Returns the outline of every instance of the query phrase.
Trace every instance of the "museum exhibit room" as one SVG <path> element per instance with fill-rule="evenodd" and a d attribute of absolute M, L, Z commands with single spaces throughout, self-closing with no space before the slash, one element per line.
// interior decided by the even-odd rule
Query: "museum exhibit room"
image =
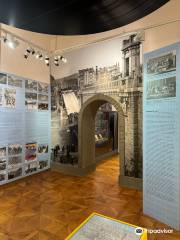
<path fill-rule="evenodd" d="M 180 34 L 180 0 L 60 0 L 46 1 L 0 0 L 0 240 L 180 240 Z"/>

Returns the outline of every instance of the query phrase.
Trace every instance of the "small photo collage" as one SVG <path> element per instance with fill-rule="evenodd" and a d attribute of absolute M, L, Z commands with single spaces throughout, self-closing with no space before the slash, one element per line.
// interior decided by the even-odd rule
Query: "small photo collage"
<path fill-rule="evenodd" d="M 26 161 L 25 169 L 25 173 L 26 175 L 48 167 L 48 160 L 41 160 L 37 161 L 38 157 L 38 155 L 47 154 L 48 152 L 49 147 L 48 144 L 37 144 L 37 142 L 33 142 L 31 143 L 27 143 L 25 147 L 25 163 Z"/>
<path fill-rule="evenodd" d="M 48 111 L 49 109 L 49 102 L 48 104 L 49 99 L 48 92 L 49 88 L 48 84 L 44 83 L 37 82 L 32 80 L 25 80 L 25 105 L 27 110 L 31 110 Z"/>
<path fill-rule="evenodd" d="M 8 168 L 7 166 L 8 172 L 8 180 L 16 178 L 22 176 L 22 148 L 23 150 L 22 144 L 17 143 L 15 144 L 10 144 L 7 146 L 8 160 Z"/>
<path fill-rule="evenodd" d="M 48 144 L 37 144 L 37 142 L 32 142 L 30 143 L 26 143 L 24 147 L 24 152 L 23 149 L 23 145 L 18 143 L 12 144 L 10 144 L 6 146 L 0 146 L 0 182 L 7 180 L 9 180 L 20 177 L 23 175 L 23 166 L 24 160 L 23 162 L 24 157 L 23 153 L 25 153 L 25 157 L 24 174 L 27 175 L 37 171 L 48 167 L 48 162 L 47 155 L 43 155 L 45 159 L 41 160 L 38 161 L 38 155 L 48 154 L 49 148 Z M 7 179 L 6 180 L 6 175 L 7 175 Z"/>

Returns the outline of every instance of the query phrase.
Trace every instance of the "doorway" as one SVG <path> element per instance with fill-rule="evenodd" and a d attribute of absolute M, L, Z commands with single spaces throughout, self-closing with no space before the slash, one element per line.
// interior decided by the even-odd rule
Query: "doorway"
<path fill-rule="evenodd" d="M 100 162 L 100 161 L 117 154 L 118 150 L 118 124 L 117 122 L 118 118 L 116 109 L 109 103 L 105 103 L 107 104 L 102 105 L 98 110 L 95 117 L 95 151 L 96 161 Z"/>
<path fill-rule="evenodd" d="M 114 98 L 110 96 L 102 94 L 97 94 L 87 100 L 83 105 L 80 111 L 78 121 L 78 149 L 79 157 L 78 164 L 79 168 L 82 168 L 87 170 L 92 170 L 96 168 L 95 147 L 95 117 L 98 110 L 100 106 L 106 103 L 109 103 L 115 107 L 117 111 L 118 117 L 118 143 L 119 167 L 119 173 L 120 175 L 124 175 L 124 165 L 125 143 L 125 129 L 124 114 L 121 106 L 119 102 Z"/>

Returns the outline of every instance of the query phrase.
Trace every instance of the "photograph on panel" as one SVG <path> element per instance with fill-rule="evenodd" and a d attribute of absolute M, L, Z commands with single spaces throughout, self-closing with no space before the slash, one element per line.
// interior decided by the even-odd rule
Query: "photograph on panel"
<path fill-rule="evenodd" d="M 7 84 L 7 75 L 2 73 L 0 73 L 0 84 Z"/>
<path fill-rule="evenodd" d="M 37 143 L 35 142 L 31 142 L 33 143 L 27 143 L 25 146 L 25 160 L 28 161 L 33 161 L 37 159 Z"/>
<path fill-rule="evenodd" d="M 10 144 L 8 147 L 8 155 L 17 155 L 22 154 L 22 145 L 20 144 Z"/>
<path fill-rule="evenodd" d="M 14 165 L 22 163 L 22 156 L 11 156 L 13 157 L 9 157 L 8 160 L 8 168 L 13 168 L 13 166 L 16 166 Z"/>
<path fill-rule="evenodd" d="M 3 181 L 5 181 L 6 174 L 4 173 L 0 173 L 0 182 Z"/>
<path fill-rule="evenodd" d="M 25 165 L 25 174 L 29 174 L 37 171 L 38 167 L 38 163 L 36 162 L 31 162 Z"/>
<path fill-rule="evenodd" d="M 6 158 L 0 158 L 0 171 L 2 171 L 6 169 Z"/>
<path fill-rule="evenodd" d="M 48 153 L 48 144 L 39 144 L 38 147 L 38 154 L 41 154 Z"/>
<path fill-rule="evenodd" d="M 25 106 L 27 110 L 37 110 L 38 109 L 38 105 L 36 101 L 31 100 L 27 100 L 26 98 L 25 102 Z"/>
<path fill-rule="evenodd" d="M 12 76 L 8 76 L 8 85 L 16 87 L 22 88 L 22 80 L 16 78 Z"/>
<path fill-rule="evenodd" d="M 160 99 L 165 98 L 176 97 L 176 78 L 175 76 L 173 77 L 161 79 L 156 80 L 148 81 L 147 86 L 147 99 Z"/>
<path fill-rule="evenodd" d="M 38 94 L 38 101 L 41 101 L 39 102 L 43 101 L 48 102 L 48 95 Z"/>
<path fill-rule="evenodd" d="M 167 53 L 161 56 L 149 59 L 147 63 L 147 73 L 150 74 L 159 74 L 168 72 L 176 70 L 176 51 L 172 51 L 172 52 Z"/>
<path fill-rule="evenodd" d="M 6 147 L 3 146 L 2 148 L 0 145 L 0 157 L 2 157 L 6 156 Z"/>
<path fill-rule="evenodd" d="M 4 89 L 4 107 L 13 108 L 15 108 L 16 104 L 16 90 L 14 89 L 6 89 L 8 88 Z"/>
<path fill-rule="evenodd" d="M 37 163 L 39 163 L 38 169 L 43 169 L 48 167 L 48 160 L 41 160 Z"/>
<path fill-rule="evenodd" d="M 32 80 L 26 80 L 25 82 L 25 86 L 26 90 L 33 91 L 37 91 L 37 82 Z"/>
<path fill-rule="evenodd" d="M 22 176 L 22 167 L 18 166 L 18 167 L 11 169 L 8 171 L 8 180 L 16 178 Z"/>
<path fill-rule="evenodd" d="M 0 106 L 3 106 L 3 90 L 4 89 L 0 88 Z"/>
<path fill-rule="evenodd" d="M 44 83 L 40 83 L 39 81 L 38 86 L 38 91 L 39 93 L 43 93 L 48 94 L 48 86 L 49 88 L 48 84 Z"/>
<path fill-rule="evenodd" d="M 37 100 L 37 93 L 26 92 L 25 95 L 26 100 L 34 101 Z"/>
<path fill-rule="evenodd" d="M 49 107 L 50 106 L 46 103 L 38 103 L 38 110 L 40 110 L 47 111 Z"/>

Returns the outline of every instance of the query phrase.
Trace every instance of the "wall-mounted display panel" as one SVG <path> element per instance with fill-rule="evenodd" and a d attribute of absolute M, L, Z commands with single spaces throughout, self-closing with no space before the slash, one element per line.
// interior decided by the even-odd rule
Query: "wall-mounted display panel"
<path fill-rule="evenodd" d="M 169 225 L 178 230 L 180 230 L 180 147 L 180 94 L 180 43 L 172 45 L 146 54 L 145 53 L 144 60 L 144 105 L 143 144 L 143 175 L 144 213 L 153 217 Z"/>
<path fill-rule="evenodd" d="M 49 84 L 43 83 L 28 79 L 25 79 L 8 74 L 0 73 L 0 185 L 20 178 L 49 168 L 50 166 L 50 122 L 51 118 L 50 103 L 50 88 Z"/>

